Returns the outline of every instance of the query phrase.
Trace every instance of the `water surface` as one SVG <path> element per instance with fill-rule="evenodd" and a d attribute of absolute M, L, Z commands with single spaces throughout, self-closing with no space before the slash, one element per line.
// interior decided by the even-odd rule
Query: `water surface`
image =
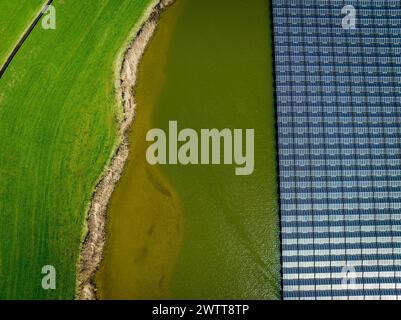
<path fill-rule="evenodd" d="M 138 103 L 138 114 L 131 134 L 132 150 L 125 174 L 113 197 L 109 213 L 109 236 L 105 259 L 97 279 L 100 298 L 247 299 L 279 298 L 279 229 L 277 203 L 272 57 L 268 0 L 179 0 L 162 17 L 158 30 L 143 58 L 136 95 Z M 250 176 L 235 176 L 235 165 L 172 166 L 152 167 L 146 163 L 145 154 L 146 147 L 145 138 L 147 130 L 157 127 L 167 131 L 170 120 L 178 121 L 179 128 L 192 128 L 198 131 L 202 128 L 255 128 L 255 172 Z"/>

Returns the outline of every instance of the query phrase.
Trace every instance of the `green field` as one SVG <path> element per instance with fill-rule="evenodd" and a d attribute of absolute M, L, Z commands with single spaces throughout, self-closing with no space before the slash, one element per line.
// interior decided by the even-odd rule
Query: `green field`
<path fill-rule="evenodd" d="M 116 115 L 122 109 L 116 105 L 114 64 L 119 52 L 153 0 L 69 0 L 56 0 L 54 4 L 57 11 L 57 30 L 44 30 L 38 24 L 13 61 L 0 81 L 0 137 L 0 299 L 69 299 L 74 297 L 76 282 L 76 268 L 84 227 L 85 216 L 93 189 L 103 169 L 110 158 L 117 140 Z M 20 1 L 11 15 L 8 11 L 16 1 L 0 0 L 1 59 L 19 37 L 17 33 L 23 30 L 41 1 Z M 57 290 L 44 291 L 41 286 L 41 270 L 43 265 L 53 265 L 57 272 Z"/>
<path fill-rule="evenodd" d="M 14 45 L 37 14 L 45 2 L 44 0 L 0 0 L 0 67 L 5 61 L 7 56 L 11 51 Z"/>

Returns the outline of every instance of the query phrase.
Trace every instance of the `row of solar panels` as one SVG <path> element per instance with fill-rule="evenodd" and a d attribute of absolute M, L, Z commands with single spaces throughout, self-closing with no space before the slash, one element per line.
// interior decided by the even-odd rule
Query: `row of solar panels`
<path fill-rule="evenodd" d="M 401 6 L 399 0 L 272 0 L 273 13 L 276 84 L 281 220 L 282 229 L 283 295 L 285 299 L 401 299 L 401 93 Z"/>

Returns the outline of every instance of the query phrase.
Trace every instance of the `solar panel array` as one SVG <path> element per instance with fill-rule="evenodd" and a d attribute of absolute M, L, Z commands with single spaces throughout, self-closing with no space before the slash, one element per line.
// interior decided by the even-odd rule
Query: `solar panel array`
<path fill-rule="evenodd" d="M 276 81 L 282 247 L 283 295 L 285 299 L 396 299 L 401 297 L 401 115 L 400 107 L 401 89 L 401 5 L 399 0 L 273 0 L 273 15 Z M 350 20 L 355 15 L 355 29 Z M 349 9 L 349 4 L 355 8 L 354 14 Z"/>

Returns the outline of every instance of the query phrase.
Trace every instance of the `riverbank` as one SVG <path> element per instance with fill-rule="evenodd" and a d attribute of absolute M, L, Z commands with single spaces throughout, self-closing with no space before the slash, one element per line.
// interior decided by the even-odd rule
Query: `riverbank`
<path fill-rule="evenodd" d="M 169 45 L 177 18 L 183 7 L 183 1 L 180 0 L 162 14 L 157 31 L 152 38 L 139 66 L 138 73 L 138 82 L 135 88 L 135 99 L 137 106 L 135 120 L 131 130 L 129 139 L 131 151 L 124 172 L 113 194 L 108 208 L 107 241 L 101 267 L 96 277 L 99 299 L 132 299 L 163 298 L 168 295 L 169 283 L 181 242 L 183 228 L 181 202 L 159 166 L 153 166 L 148 163 L 145 156 L 148 145 L 146 141 L 146 135 L 149 130 L 154 128 L 152 120 L 160 90 L 166 80 L 164 73 Z M 157 54 L 153 54 L 155 45 Z"/>
<path fill-rule="evenodd" d="M 116 63 L 119 67 L 117 86 L 117 102 L 123 106 L 124 115 L 119 119 L 119 134 L 121 143 L 118 147 L 116 152 L 96 188 L 90 207 L 88 215 L 87 224 L 88 231 L 82 247 L 78 278 L 77 295 L 77 299 L 88 300 L 96 299 L 96 288 L 94 282 L 94 277 L 101 263 L 106 236 L 106 231 L 107 207 L 111 196 L 117 184 L 121 177 L 129 152 L 129 142 L 128 138 L 129 130 L 135 117 L 136 105 L 132 93 L 136 84 L 137 74 L 137 68 L 146 47 L 156 28 L 157 22 L 159 15 L 166 7 L 174 2 L 174 0 L 159 0 L 156 5 L 152 4 L 149 11 L 145 12 L 144 16 L 147 17 L 140 30 L 130 44 L 124 55 L 121 63 Z"/>

